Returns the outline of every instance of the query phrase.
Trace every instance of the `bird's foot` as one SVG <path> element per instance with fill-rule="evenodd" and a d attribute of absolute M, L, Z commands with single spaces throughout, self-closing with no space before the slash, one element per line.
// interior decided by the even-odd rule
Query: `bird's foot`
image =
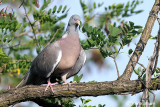
<path fill-rule="evenodd" d="M 72 83 L 77 83 L 77 81 L 73 81 Z"/>
<path fill-rule="evenodd" d="M 46 90 L 47 92 L 49 85 L 51 89 L 54 94 L 54 92 L 52 86 L 53 85 L 59 84 L 57 83 L 59 82 L 51 83 L 49 80 L 48 83 L 45 89 L 45 92 Z"/>
<path fill-rule="evenodd" d="M 71 85 L 71 83 L 69 82 L 64 82 L 63 85 L 68 84 L 70 87 Z"/>

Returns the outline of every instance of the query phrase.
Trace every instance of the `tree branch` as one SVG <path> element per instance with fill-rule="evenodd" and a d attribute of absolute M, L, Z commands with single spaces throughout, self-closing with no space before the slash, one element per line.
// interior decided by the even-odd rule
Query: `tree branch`
<path fill-rule="evenodd" d="M 86 83 L 72 84 L 71 88 L 70 86 L 69 88 L 68 85 L 56 85 L 53 87 L 54 91 L 54 95 L 50 89 L 45 92 L 45 90 L 44 92 L 45 86 L 26 86 L 24 87 L 11 89 L 1 94 L 0 95 L 0 106 L 7 106 L 18 103 L 24 101 L 29 101 L 27 100 L 33 101 L 37 98 L 47 98 L 68 97 L 72 97 L 89 96 L 93 96 L 108 95 L 125 93 L 129 92 L 138 93 L 143 91 L 144 87 L 144 86 L 140 80 L 135 80 L 131 81 L 118 81 L 104 82 L 90 83 Z M 149 88 L 149 89 L 154 90 L 160 89 L 160 84 L 156 84 L 158 83 L 156 82 L 160 82 L 160 79 L 158 79 L 158 81 L 156 79 L 152 79 L 151 84 L 152 84 Z"/>
<path fill-rule="evenodd" d="M 116 68 L 117 72 L 118 79 L 119 77 L 119 73 L 118 66 L 116 61 L 116 57 L 115 56 L 111 56 L 109 57 L 113 58 Z"/>
<path fill-rule="evenodd" d="M 157 38 L 158 43 L 157 50 L 156 58 L 153 71 L 152 72 L 152 76 L 156 70 L 158 61 L 159 54 L 160 42 L 160 20 L 157 15 L 157 20 L 159 24 L 158 37 L 157 36 L 158 40 Z"/>
<path fill-rule="evenodd" d="M 58 29 L 57 29 L 55 33 L 52 37 L 51 39 L 47 44 L 47 45 L 51 43 L 58 32 L 58 31 L 62 29 L 60 28 Z"/>
<path fill-rule="evenodd" d="M 160 0 L 156 0 L 155 3 L 152 8 L 146 24 L 141 36 L 141 37 L 136 47 L 134 52 L 129 61 L 128 65 L 127 65 L 125 70 L 123 74 L 120 76 L 121 77 L 117 79 L 119 80 L 123 80 L 121 81 L 129 80 L 136 65 L 140 57 L 141 56 L 144 49 L 146 45 L 148 40 L 150 37 L 151 32 L 155 21 L 157 17 L 156 18 L 157 13 L 158 15 L 159 9 Z"/>
<path fill-rule="evenodd" d="M 145 90 L 143 92 L 142 99 L 141 104 L 142 102 L 141 106 L 144 102 L 145 101 L 146 102 L 145 105 L 147 107 L 149 107 L 149 87 L 151 79 L 151 77 L 153 73 L 156 68 L 158 59 L 157 58 L 159 51 L 159 31 L 158 33 L 158 37 L 156 41 L 154 51 L 152 56 L 149 60 L 149 61 L 146 71 L 146 79 Z M 154 63 L 155 61 L 155 66 Z M 154 68 L 153 66 L 154 65 Z"/>

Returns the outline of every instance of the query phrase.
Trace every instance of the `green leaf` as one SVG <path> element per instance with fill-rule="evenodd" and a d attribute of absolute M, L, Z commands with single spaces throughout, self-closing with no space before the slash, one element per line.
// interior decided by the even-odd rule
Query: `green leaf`
<path fill-rule="evenodd" d="M 83 75 L 82 73 L 79 77 L 79 81 L 82 79 Z"/>
<path fill-rule="evenodd" d="M 85 32 L 86 32 L 89 26 L 87 25 L 89 24 L 86 24 L 82 27 L 82 31 Z"/>
<path fill-rule="evenodd" d="M 94 41 L 91 39 L 87 39 L 88 43 L 90 46 L 90 47 L 94 47 L 96 45 Z"/>
<path fill-rule="evenodd" d="M 125 5 L 120 3 L 116 5 L 116 8 L 119 9 L 123 8 L 124 6 Z"/>
<path fill-rule="evenodd" d="M 62 11 L 62 13 L 64 13 L 67 7 L 66 4 Z"/>
<path fill-rule="evenodd" d="M 100 104 L 98 104 L 98 107 L 105 107 L 105 103 L 104 105 Z"/>
<path fill-rule="evenodd" d="M 89 49 L 90 47 L 87 41 L 85 41 L 82 45 L 83 49 Z"/>
<path fill-rule="evenodd" d="M 138 29 L 143 27 L 139 25 L 135 25 L 137 26 L 135 26 L 133 27 Z"/>
<path fill-rule="evenodd" d="M 160 73 L 160 68 L 156 68 L 156 73 Z"/>
<path fill-rule="evenodd" d="M 112 32 L 111 35 L 117 35 L 121 33 L 121 29 L 120 29 L 116 27 L 114 27 Z"/>
<path fill-rule="evenodd" d="M 81 98 L 80 99 L 83 105 L 83 101 L 86 99 Z"/>
<path fill-rule="evenodd" d="M 41 52 L 41 48 L 39 47 L 37 47 L 36 50 L 38 54 Z"/>
<path fill-rule="evenodd" d="M 0 89 L 0 94 L 4 93 L 5 91 L 5 89 Z"/>
<path fill-rule="evenodd" d="M 141 27 L 137 32 L 138 34 L 142 33 L 143 29 Z"/>
<path fill-rule="evenodd" d="M 85 100 L 84 104 L 86 104 L 92 100 L 88 99 L 86 100 Z"/>
<path fill-rule="evenodd" d="M 129 12 L 128 11 L 129 6 L 130 2 L 128 1 L 125 7 L 125 13 Z"/>
<path fill-rule="evenodd" d="M 94 1 L 93 6 L 95 10 L 96 7 L 96 3 Z"/>
<path fill-rule="evenodd" d="M 111 99 L 112 98 L 117 101 L 118 101 L 118 96 L 114 95 L 111 95 Z"/>
<path fill-rule="evenodd" d="M 49 16 L 51 12 L 51 9 L 49 9 L 48 14 Z"/>
<path fill-rule="evenodd" d="M 73 81 L 79 82 L 78 81 L 78 75 L 75 75 L 73 79 Z"/>
<path fill-rule="evenodd" d="M 121 29 L 120 29 L 117 27 L 113 27 L 112 25 L 108 24 L 107 23 L 109 31 L 111 36 L 116 36 L 122 32 Z"/>
<path fill-rule="evenodd" d="M 106 52 L 101 48 L 100 47 L 100 51 L 101 53 L 104 58 L 108 56 L 108 53 Z"/>
<path fill-rule="evenodd" d="M 83 76 L 83 74 L 79 75 L 81 76 L 76 75 L 74 76 L 73 81 L 77 81 L 75 82 L 79 83 Z"/>
<path fill-rule="evenodd" d="M 90 25 L 87 29 L 87 32 L 90 33 L 92 32 L 92 27 Z"/>
<path fill-rule="evenodd" d="M 142 10 L 138 10 L 140 11 L 134 11 L 134 13 L 138 14 L 144 11 Z"/>
<path fill-rule="evenodd" d="M 134 25 L 134 23 L 130 21 L 129 22 L 130 26 L 133 27 Z"/>
<path fill-rule="evenodd" d="M 135 102 L 131 107 L 136 107 L 136 106 Z"/>
<path fill-rule="evenodd" d="M 6 55 L 3 51 L 1 46 L 0 51 L 0 63 L 1 61 L 0 65 L 1 67 L 3 63 L 6 63 L 10 61 L 10 57 L 9 59 L 8 55 Z"/>
<path fill-rule="evenodd" d="M 54 6 L 52 13 L 54 14 L 56 12 L 57 6 Z"/>
<path fill-rule="evenodd" d="M 58 13 L 61 11 L 62 7 L 62 5 L 60 5 L 57 12 Z"/>
<path fill-rule="evenodd" d="M 48 5 L 51 1 L 52 0 L 44 0 L 44 3 L 40 9 L 40 11 L 44 10 Z"/>
<path fill-rule="evenodd" d="M 129 49 L 128 53 L 129 55 L 132 54 L 133 50 L 131 49 Z"/>
<path fill-rule="evenodd" d="M 101 2 L 103 3 L 98 3 L 98 7 L 100 7 L 105 3 Z"/>
<path fill-rule="evenodd" d="M 21 27 L 22 23 L 18 23 L 16 27 L 16 29 L 19 29 Z"/>

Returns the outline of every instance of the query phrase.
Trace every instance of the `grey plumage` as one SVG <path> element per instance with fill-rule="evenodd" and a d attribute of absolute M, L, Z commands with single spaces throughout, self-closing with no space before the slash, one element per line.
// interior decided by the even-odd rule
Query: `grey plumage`
<path fill-rule="evenodd" d="M 36 85 L 40 85 L 46 83 L 51 80 L 51 82 L 55 82 L 55 79 L 58 78 L 62 79 L 65 83 L 67 83 L 66 79 L 78 73 L 82 67 L 85 62 L 86 58 L 86 57 L 85 53 L 80 44 L 78 32 L 78 28 L 77 28 L 80 21 L 80 17 L 77 15 L 73 15 L 70 19 L 68 24 L 66 32 L 62 37 L 62 38 L 46 46 L 42 51 L 33 61 L 29 70 L 26 74 L 22 80 L 17 86 L 17 87 L 21 87 L 25 85 L 31 85 L 29 84 Z"/>
<path fill-rule="evenodd" d="M 70 77 L 75 75 L 80 71 L 86 60 L 86 55 L 83 49 L 82 48 L 79 56 L 74 66 L 68 69 L 63 70 L 57 69 L 55 71 L 51 76 L 51 82 L 55 82 L 56 80 L 55 81 L 56 78 L 61 79 L 65 82 L 67 80 L 63 80 L 62 77 L 66 75 L 66 79 L 70 78 Z"/>

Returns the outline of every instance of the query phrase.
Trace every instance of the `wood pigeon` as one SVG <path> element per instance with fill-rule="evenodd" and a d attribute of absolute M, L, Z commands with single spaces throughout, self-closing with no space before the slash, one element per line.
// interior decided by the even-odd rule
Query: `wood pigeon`
<path fill-rule="evenodd" d="M 70 19 L 67 27 L 66 32 L 60 39 L 46 46 L 41 52 L 33 61 L 29 70 L 26 74 L 22 80 L 17 86 L 17 87 L 21 87 L 27 85 L 39 85 L 44 84 L 48 82 L 47 86 L 45 90 L 50 86 L 53 92 L 52 86 L 53 84 L 50 83 L 55 82 L 56 82 L 56 78 L 61 79 L 64 83 L 65 84 L 70 84 L 66 79 L 72 76 L 77 74 L 80 70 L 84 64 L 86 59 L 86 55 L 84 51 L 81 46 L 79 39 L 78 29 L 78 25 L 80 25 L 80 17 L 77 15 L 72 15 Z"/>

